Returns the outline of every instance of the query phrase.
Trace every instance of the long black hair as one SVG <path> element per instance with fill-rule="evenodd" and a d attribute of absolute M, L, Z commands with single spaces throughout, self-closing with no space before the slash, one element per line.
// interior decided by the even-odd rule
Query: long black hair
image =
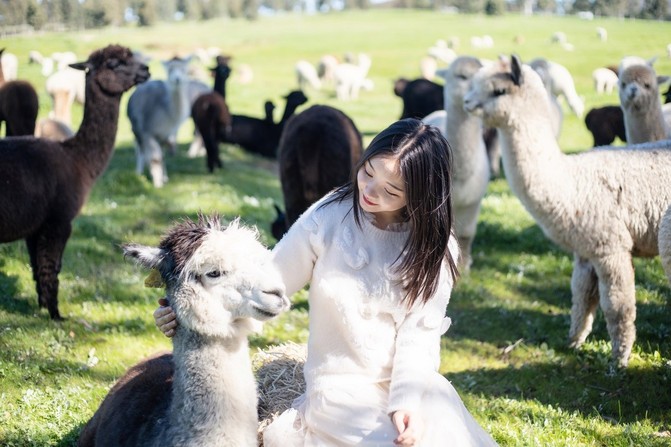
<path fill-rule="evenodd" d="M 436 127 L 427 125 L 416 119 L 408 118 L 394 123 L 382 131 L 372 140 L 355 169 L 351 181 L 338 189 L 322 206 L 334 201 L 353 200 L 352 208 L 357 225 L 361 226 L 362 210 L 359 201 L 357 173 L 372 157 L 391 157 L 398 160 L 400 172 L 405 185 L 406 207 L 403 213 L 410 225 L 409 236 L 401 254 L 395 263 L 405 294 L 404 301 L 409 308 L 418 300 L 425 304 L 433 295 L 438 286 L 441 263 L 445 260 L 452 280 L 456 280 L 458 273 L 456 262 L 447 246 L 452 233 L 453 217 L 451 202 L 451 174 L 452 160 L 451 149 L 447 141 Z"/>

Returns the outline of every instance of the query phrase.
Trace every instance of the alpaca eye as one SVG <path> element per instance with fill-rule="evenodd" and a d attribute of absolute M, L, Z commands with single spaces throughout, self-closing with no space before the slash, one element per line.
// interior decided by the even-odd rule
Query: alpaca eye
<path fill-rule="evenodd" d="M 496 88 L 498 89 L 494 89 L 493 94 L 495 96 L 501 96 L 505 94 L 506 93 L 505 89 Z"/>
<path fill-rule="evenodd" d="M 222 274 L 222 272 L 218 271 L 211 271 L 206 274 L 207 277 L 212 278 L 217 278 L 221 276 Z"/>
<path fill-rule="evenodd" d="M 117 68 L 120 64 L 120 61 L 117 59 L 111 59 L 107 61 L 107 64 L 106 64 L 109 69 L 113 69 Z"/>

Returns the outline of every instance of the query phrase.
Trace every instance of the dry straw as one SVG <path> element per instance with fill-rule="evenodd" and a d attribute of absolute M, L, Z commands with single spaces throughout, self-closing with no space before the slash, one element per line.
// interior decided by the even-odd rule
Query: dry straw
<path fill-rule="evenodd" d="M 305 383 L 303 373 L 303 367 L 306 356 L 306 346 L 299 344 L 289 342 L 271 347 L 266 350 L 259 350 L 252 358 L 252 364 L 256 373 L 258 390 L 259 446 L 263 445 L 261 433 L 274 419 L 291 406 L 295 398 L 299 397 L 305 390 Z"/>

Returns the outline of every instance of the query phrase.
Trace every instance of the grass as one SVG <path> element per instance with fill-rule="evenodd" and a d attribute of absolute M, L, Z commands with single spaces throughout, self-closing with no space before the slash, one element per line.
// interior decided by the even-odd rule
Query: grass
<path fill-rule="evenodd" d="M 609 340 L 602 315 L 598 315 L 592 335 L 579 352 L 566 348 L 569 323 L 571 256 L 548 241 L 502 179 L 492 181 L 484 201 L 475 242 L 473 271 L 458 282 L 448 310 L 454 324 L 443 340 L 441 370 L 453 383 L 471 411 L 502 446 L 671 446 L 671 323 L 669 319 L 669 287 L 658 260 L 636 260 L 637 338 L 629 368 L 623 371 L 611 368 Z M 117 377 L 137 360 L 171 346 L 155 328 L 151 316 L 162 291 L 143 287 L 145 272 L 123 259 L 118 245 L 131 241 L 154 245 L 172 222 L 200 211 L 223 213 L 228 219 L 238 215 L 260 228 L 265 243 L 275 244 L 268 227 L 274 216 L 273 203 L 281 203 L 281 191 L 273 164 L 232 147 L 221 147 L 225 170 L 207 175 L 204 160 L 185 157 L 192 127 L 188 122 L 179 133 L 179 153 L 167 158 L 170 181 L 161 191 L 153 188 L 147 178 L 135 176 L 132 137 L 125 111 L 128 94 L 124 98 L 115 153 L 105 174 L 99 179 L 75 224 L 73 234 L 66 248 L 60 280 L 60 306 L 65 322 L 51 322 L 45 310 L 38 310 L 27 254 L 22 241 L 0 245 L 0 446 L 69 446 Z M 228 84 L 229 104 L 234 112 L 261 116 L 263 100 L 270 98 L 282 109 L 282 96 L 295 86 L 293 63 L 302 58 L 315 62 L 322 54 L 364 51 L 372 56 L 371 76 L 376 86 L 355 102 L 338 103 L 330 90 L 306 92 L 311 102 L 334 105 L 350 115 L 368 140 L 400 115 L 402 102 L 391 93 L 394 78 L 418 76 L 419 60 L 436 39 L 458 36 L 463 44 L 458 53 L 490 58 L 515 52 L 525 60 L 541 55 L 561 63 L 571 71 L 588 107 L 618 103 L 617 94 L 597 96 L 592 87 L 591 71 L 598 66 L 616 64 L 623 55 L 660 56 L 655 66 L 659 74 L 671 73 L 671 59 L 664 57 L 666 23 L 601 19 L 590 22 L 568 17 L 507 17 L 459 16 L 417 11 L 367 11 L 314 16 L 280 15 L 252 22 L 221 20 L 199 23 L 162 24 L 150 29 L 127 28 L 9 38 L 2 45 L 20 57 L 19 76 L 32 81 L 40 91 L 41 117 L 51 108 L 38 67 L 26 64 L 28 51 L 35 48 L 45 54 L 70 48 L 83 58 L 93 49 L 112 43 L 127 45 L 153 56 L 151 71 L 157 77 L 164 76 L 158 60 L 213 45 L 234 56 L 233 65 L 245 63 L 254 68 L 254 82 L 243 86 L 233 77 Z M 294 297 L 294 310 L 269 324 L 251 340 L 254 349 L 289 340 L 307 340 L 307 306 L 303 291 Z M 566 112 L 560 142 L 563 151 L 576 153 L 589 147 L 592 139 L 581 120 Z M 470 35 L 492 34 L 495 48 L 475 51 L 468 47 Z M 550 43 L 550 37 L 557 29 L 566 32 L 576 51 L 567 52 Z M 609 29 L 607 44 L 596 38 L 596 25 Z M 81 119 L 81 107 L 74 106 L 74 123 Z M 515 35 L 524 35 L 524 44 L 513 44 Z"/>

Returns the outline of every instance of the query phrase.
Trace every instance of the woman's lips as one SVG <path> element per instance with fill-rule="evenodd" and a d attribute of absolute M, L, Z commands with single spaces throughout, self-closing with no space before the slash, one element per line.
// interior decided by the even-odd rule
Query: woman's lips
<path fill-rule="evenodd" d="M 365 203 L 370 206 L 375 206 L 376 204 L 372 202 L 364 195 L 362 195 L 362 197 Z"/>

